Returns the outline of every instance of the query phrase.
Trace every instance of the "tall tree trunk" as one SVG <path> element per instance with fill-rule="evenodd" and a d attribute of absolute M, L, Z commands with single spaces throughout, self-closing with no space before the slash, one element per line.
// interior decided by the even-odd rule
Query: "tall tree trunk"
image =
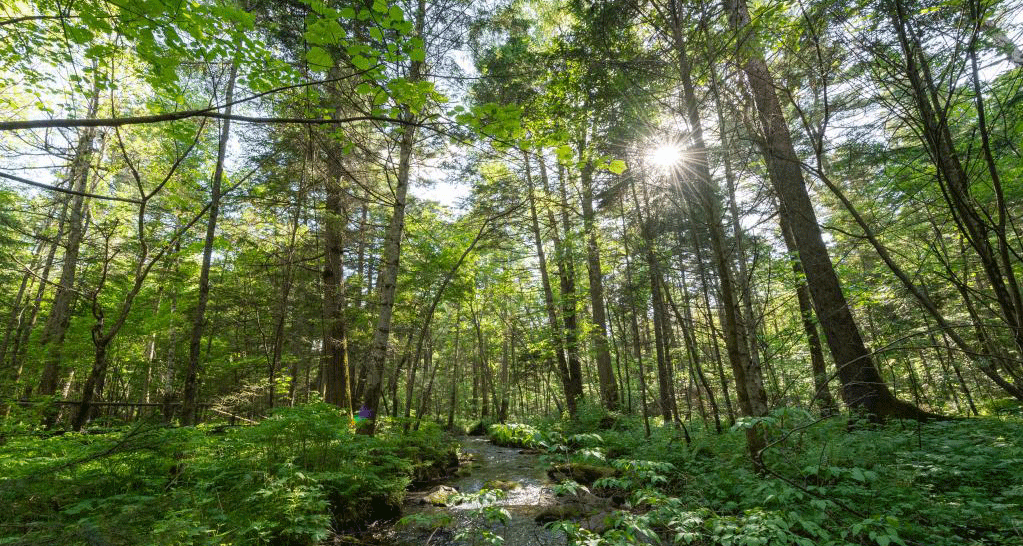
<path fill-rule="evenodd" d="M 827 416 L 837 414 L 838 406 L 831 394 L 828 384 L 829 378 L 813 311 L 810 294 L 801 265 L 797 257 L 798 253 L 793 236 L 784 216 L 780 216 L 780 227 L 786 247 L 790 255 L 791 266 L 795 279 L 796 285 L 795 289 L 803 327 L 811 359 L 811 366 L 815 391 L 814 401 L 819 404 L 822 415 Z"/>
<path fill-rule="evenodd" d="M 675 406 L 676 402 L 672 394 L 670 386 L 671 378 L 668 370 L 667 345 L 664 328 L 665 316 L 665 308 L 661 290 L 661 275 L 654 248 L 653 219 L 649 216 L 650 204 L 645 185 L 643 186 L 644 202 L 648 215 L 644 217 L 643 210 L 640 206 L 635 186 L 633 184 L 631 192 L 638 219 L 640 223 L 640 234 L 643 241 L 644 255 L 647 265 L 653 310 L 655 353 L 656 358 L 659 398 L 659 403 L 664 423 L 670 423 L 677 412 Z"/>
<path fill-rule="evenodd" d="M 611 410 L 617 409 L 620 401 L 614 375 L 607 336 L 607 324 L 602 273 L 595 214 L 593 207 L 593 166 L 591 161 L 586 161 L 581 170 L 583 220 L 587 238 L 587 266 L 590 285 L 589 290 L 593 325 L 592 342 L 596 358 L 596 364 L 602 401 L 605 408 Z"/>
<path fill-rule="evenodd" d="M 281 369 L 283 349 L 285 344 L 285 328 L 289 312 L 290 300 L 294 277 L 294 264 L 296 253 L 296 242 L 301 212 L 304 202 L 306 167 L 303 163 L 303 173 L 299 180 L 299 186 L 295 194 L 295 208 L 290 220 L 288 245 L 284 255 L 283 271 L 274 330 L 272 341 L 270 372 L 271 381 L 269 386 L 268 401 L 271 408 L 275 406 L 276 374 Z M 294 372 L 289 385 L 289 399 L 291 399 L 294 389 Z"/>
<path fill-rule="evenodd" d="M 349 415 L 353 412 L 346 318 L 346 292 L 343 261 L 344 255 L 344 232 L 348 214 L 343 203 L 343 193 L 338 176 L 326 180 L 326 209 L 324 213 L 324 234 L 325 256 L 322 280 L 323 291 L 324 335 L 323 369 L 324 401 L 336 406 Z"/>
<path fill-rule="evenodd" d="M 550 334 L 558 371 L 566 398 L 566 402 L 570 415 L 574 416 L 576 412 L 576 398 L 577 394 L 573 392 L 572 380 L 564 350 L 564 340 L 559 324 L 553 291 L 551 286 L 542 239 L 535 199 L 535 194 L 528 152 L 523 152 L 525 172 L 530 211 L 531 228 L 538 261 Z M 539 161 L 544 162 L 543 158 L 539 156 Z M 557 229 L 556 225 L 552 228 Z"/>
<path fill-rule="evenodd" d="M 696 179 L 695 197 L 709 232 L 712 257 L 718 283 L 717 291 L 721 301 L 726 350 L 735 378 L 741 408 L 744 414 L 750 416 L 763 416 L 767 414 L 767 399 L 763 384 L 763 374 L 758 362 L 756 366 L 750 355 L 749 333 L 743 320 L 739 305 L 729 256 L 725 247 L 722 209 L 710 171 L 709 159 L 702 129 L 702 121 L 692 79 L 692 69 L 680 20 L 679 10 L 675 0 L 669 0 L 684 103 L 692 145 L 688 152 L 694 156 L 690 162 Z M 765 445 L 763 431 L 755 427 L 747 429 L 748 446 L 755 466 L 760 467 L 759 452 Z"/>
<path fill-rule="evenodd" d="M 763 149 L 770 179 L 781 202 L 781 214 L 785 215 L 792 232 L 809 286 L 816 314 L 824 330 L 826 340 L 839 372 L 843 399 L 850 408 L 861 410 L 878 420 L 890 417 L 930 418 L 929 414 L 893 396 L 881 377 L 858 329 L 825 245 L 802 174 L 801 166 L 793 146 L 790 133 L 776 92 L 774 80 L 754 37 L 739 42 L 738 59 L 747 77 L 764 135 Z M 734 32 L 741 34 L 749 32 L 750 18 L 746 0 L 723 0 Z"/>
<path fill-rule="evenodd" d="M 456 306 L 454 348 L 450 377 L 451 385 L 449 411 L 447 419 L 447 430 L 453 430 L 458 398 L 458 388 L 461 378 L 459 373 L 460 367 L 459 354 L 460 346 L 461 306 L 459 301 Z"/>
<path fill-rule="evenodd" d="M 415 142 L 415 125 L 409 124 L 402 127 L 399 155 L 399 162 L 393 197 L 392 216 L 385 235 L 381 276 L 378 286 L 379 290 L 378 317 L 369 356 L 367 382 L 363 400 L 365 411 L 359 410 L 365 418 L 359 432 L 371 435 L 375 432 L 377 414 L 387 353 L 400 259 L 401 241 L 405 225 L 406 199 L 410 181 L 412 155 Z M 418 0 L 415 18 L 415 32 L 421 39 L 424 35 L 425 15 L 425 0 Z M 423 61 L 412 61 L 408 79 L 414 83 L 422 80 Z M 402 117 L 411 122 L 414 116 L 406 111 Z"/>
<path fill-rule="evenodd" d="M 230 119 L 223 119 L 218 148 L 217 161 L 211 183 L 211 197 L 200 272 L 198 301 L 193 318 L 189 347 L 189 359 L 184 384 L 181 411 L 181 421 L 186 426 L 195 424 L 201 364 L 200 359 L 201 343 L 206 323 L 206 310 L 209 299 L 210 281 L 209 276 L 216 233 L 216 227 L 218 219 L 225 157 L 230 133 Z M 237 65 L 232 62 L 225 92 L 225 115 L 230 116 L 237 69 Z"/>
<path fill-rule="evenodd" d="M 647 403 L 647 393 L 646 374 L 643 359 L 643 352 L 638 323 L 638 312 L 634 293 L 636 286 L 633 280 L 631 254 L 626 226 L 625 198 L 623 195 L 620 201 L 623 236 L 622 242 L 624 251 L 626 274 L 630 312 L 630 319 L 631 333 L 633 340 L 633 353 L 638 363 L 639 373 L 641 409 L 644 421 L 645 435 L 650 437 L 649 409 Z M 635 201 L 635 193 L 634 188 L 632 193 Z M 622 334 L 624 341 L 624 327 Z M 637 215 L 640 212 L 637 206 Z"/>
<path fill-rule="evenodd" d="M 728 194 L 728 202 L 734 241 L 734 261 L 737 265 L 738 283 L 741 292 L 743 305 L 740 317 L 747 333 L 751 363 L 756 368 L 762 368 L 757 332 L 758 317 L 753 308 L 754 299 L 748 270 L 741 219 L 737 201 L 736 179 L 729 154 L 724 154 L 722 159 Z M 719 139 L 724 150 L 730 149 L 730 144 L 714 63 L 710 63 L 711 89 L 714 97 L 717 116 Z"/>
<path fill-rule="evenodd" d="M 564 324 L 565 349 L 571 386 L 571 396 L 566 395 L 566 406 L 577 405 L 583 395 L 583 382 L 578 340 L 577 298 L 575 286 L 575 261 L 570 219 L 568 213 L 569 207 L 563 166 L 558 166 L 558 175 L 562 231 L 564 235 L 564 240 L 559 234 L 558 225 L 552 209 L 548 207 L 548 216 L 557 259 L 562 316 Z M 545 161 L 540 161 L 541 180 L 545 189 L 549 188 Z M 567 398 L 573 399 L 570 403 Z"/>
<path fill-rule="evenodd" d="M 59 282 L 54 293 L 53 302 L 39 342 L 40 350 L 44 355 L 44 367 L 38 391 L 40 395 L 49 396 L 56 393 L 61 374 L 62 349 L 66 333 L 70 325 L 72 304 L 77 294 L 74 289 L 80 248 L 85 235 L 87 199 L 81 193 L 87 190 L 95 143 L 98 133 L 96 129 L 89 127 L 81 131 L 68 174 L 69 186 L 79 193 L 71 198 L 70 216 L 67 221 L 67 235 Z M 88 118 L 96 118 L 99 105 L 99 89 L 97 85 L 93 91 L 88 110 Z M 48 418 L 47 425 L 52 424 L 52 419 Z"/>
<path fill-rule="evenodd" d="M 977 35 L 979 28 L 975 28 L 969 44 L 971 74 L 983 156 L 998 209 L 994 215 L 979 209 L 976 199 L 971 193 L 970 179 L 957 150 L 945 103 L 938 98 L 939 90 L 934 78 L 920 38 L 901 0 L 891 0 L 890 16 L 904 56 L 906 74 L 918 114 L 920 129 L 918 133 L 938 172 L 938 178 L 944 196 L 957 226 L 976 254 L 1001 312 L 1001 318 L 1008 327 L 1019 353 L 1023 354 L 1023 301 L 1007 238 L 1006 225 L 1010 214 L 995 161 L 991 152 L 984 105 L 976 59 Z M 971 19 L 979 26 L 977 6 L 970 2 Z M 997 245 L 990 244 L 992 235 L 996 239 Z"/>

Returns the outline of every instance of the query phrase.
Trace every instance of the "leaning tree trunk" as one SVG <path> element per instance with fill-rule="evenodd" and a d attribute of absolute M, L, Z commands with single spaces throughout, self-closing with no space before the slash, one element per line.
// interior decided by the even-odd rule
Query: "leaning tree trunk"
<path fill-rule="evenodd" d="M 908 403 L 895 398 L 884 383 L 858 329 L 825 245 L 794 148 L 789 130 L 777 95 L 774 81 L 761 51 L 748 40 L 743 40 L 737 55 L 750 87 L 763 133 L 763 150 L 770 180 L 781 202 L 781 211 L 791 228 L 811 293 L 814 308 L 836 365 L 842 386 L 842 397 L 848 407 L 865 412 L 875 419 L 898 417 L 926 419 L 934 416 Z M 749 32 L 750 18 L 746 0 L 723 0 L 732 28 L 738 33 Z"/>

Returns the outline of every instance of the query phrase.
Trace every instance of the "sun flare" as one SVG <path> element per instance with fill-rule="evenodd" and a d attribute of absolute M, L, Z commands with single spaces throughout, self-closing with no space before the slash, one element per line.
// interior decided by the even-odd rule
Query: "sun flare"
<path fill-rule="evenodd" d="M 682 153 L 678 146 L 672 143 L 661 143 L 648 152 L 648 158 L 651 163 L 658 167 L 667 169 L 675 166 L 682 160 Z"/>

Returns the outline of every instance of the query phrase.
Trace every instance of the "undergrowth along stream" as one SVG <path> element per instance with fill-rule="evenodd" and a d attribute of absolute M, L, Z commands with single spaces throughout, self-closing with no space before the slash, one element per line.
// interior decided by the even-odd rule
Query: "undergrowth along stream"
<path fill-rule="evenodd" d="M 460 516 L 436 521 L 432 544 L 496 544 L 537 546 L 565 541 L 593 546 L 660 543 L 735 546 L 796 545 L 964 545 L 1023 545 L 1023 423 L 1017 415 L 1008 415 L 926 424 L 860 425 L 851 429 L 845 417 L 820 421 L 800 410 L 782 409 L 761 420 L 777 442 L 763 454 L 770 474 L 756 476 L 744 449 L 743 421 L 720 435 L 691 422 L 689 444 L 675 427 L 656 424 L 647 438 L 641 420 L 583 407 L 577 419 L 489 426 L 491 445 L 476 439 L 462 441 L 461 450 L 478 454 L 470 474 L 455 477 L 458 443 L 431 423 L 405 435 L 400 426 L 386 427 L 375 437 L 355 435 L 346 417 L 323 403 L 276 410 L 272 417 L 253 427 L 168 428 L 155 422 L 104 434 L 41 435 L 35 430 L 3 429 L 0 467 L 0 545 L 309 545 L 339 543 L 372 521 L 393 522 L 416 511 L 405 503 L 407 491 L 443 482 L 457 486 L 466 498 Z M 537 519 L 554 496 L 581 495 L 583 485 L 606 502 L 589 511 Z M 522 490 L 505 495 L 487 492 L 487 483 L 517 481 Z"/>
<path fill-rule="evenodd" d="M 104 434 L 67 434 L 45 437 L 5 429 L 0 464 L 0 545 L 142 545 L 165 546 L 192 545 L 311 545 L 359 528 L 374 520 L 397 519 L 406 490 L 413 482 L 437 478 L 457 463 L 454 443 L 433 424 L 425 424 L 418 432 L 384 431 L 373 438 L 354 434 L 348 418 L 324 403 L 282 408 L 257 426 L 231 427 L 168 428 L 158 423 L 141 423 L 126 430 Z"/>
<path fill-rule="evenodd" d="M 593 493 L 615 499 L 616 510 L 605 521 L 607 528 L 600 536 L 573 521 L 557 523 L 578 545 L 603 546 L 650 543 L 737 546 L 788 545 L 948 545 L 1023 545 L 1023 420 L 1010 415 L 923 424 L 894 422 L 882 427 L 860 423 L 850 430 L 847 418 L 818 419 L 801 410 L 783 408 L 762 419 L 775 443 L 763 455 L 770 474 L 758 477 L 744 452 L 744 429 L 754 422 L 743 420 L 722 435 L 691 423 L 689 444 L 674 427 L 655 427 L 648 438 L 639 419 L 611 415 L 586 407 L 578 420 L 491 426 L 490 436 L 495 443 L 541 450 L 552 467 L 569 465 L 606 469 L 609 474 L 590 483 Z M 568 479 L 560 487 L 575 485 Z"/>

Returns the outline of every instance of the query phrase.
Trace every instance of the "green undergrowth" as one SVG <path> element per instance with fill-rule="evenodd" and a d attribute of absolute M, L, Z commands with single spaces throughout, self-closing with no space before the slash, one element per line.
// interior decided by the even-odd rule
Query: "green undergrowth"
<path fill-rule="evenodd" d="M 526 430 L 532 430 L 530 443 L 545 450 L 552 464 L 575 462 L 613 467 L 617 473 L 591 484 L 596 493 L 617 498 L 623 505 L 611 518 L 612 527 L 600 537 L 567 521 L 559 523 L 579 545 L 603 546 L 645 543 L 737 546 L 790 545 L 925 545 L 930 546 L 1023 545 L 1023 422 L 1017 416 L 990 417 L 925 424 L 895 422 L 882 427 L 862 425 L 850 428 L 846 416 L 821 421 L 801 410 L 781 409 L 758 421 L 768 430 L 770 446 L 763 454 L 768 473 L 757 476 L 746 451 L 745 429 L 754 423 L 744 420 L 721 435 L 696 423 L 689 424 L 690 444 L 673 426 L 654 426 L 649 439 L 637 418 L 608 415 L 587 407 L 576 421 L 538 423 L 533 427 L 508 425 L 497 434 L 524 439 Z"/>
<path fill-rule="evenodd" d="M 281 409 L 257 426 L 222 428 L 172 428 L 146 423 L 119 432 L 104 434 L 67 434 L 45 438 L 12 434 L 0 448 L 0 544 L 53 545 L 303 545 L 319 543 L 333 533 L 352 530 L 371 520 L 397 518 L 406 487 L 413 481 L 434 478 L 457 461 L 454 444 L 433 425 L 409 434 L 385 430 L 374 437 L 353 434 L 347 417 L 323 403 Z"/>
<path fill-rule="evenodd" d="M 488 427 L 488 438 L 490 442 L 496 445 L 508 447 L 514 447 L 530 449 L 538 447 L 543 439 L 540 431 L 530 425 L 517 423 L 510 424 L 493 424 Z"/>

